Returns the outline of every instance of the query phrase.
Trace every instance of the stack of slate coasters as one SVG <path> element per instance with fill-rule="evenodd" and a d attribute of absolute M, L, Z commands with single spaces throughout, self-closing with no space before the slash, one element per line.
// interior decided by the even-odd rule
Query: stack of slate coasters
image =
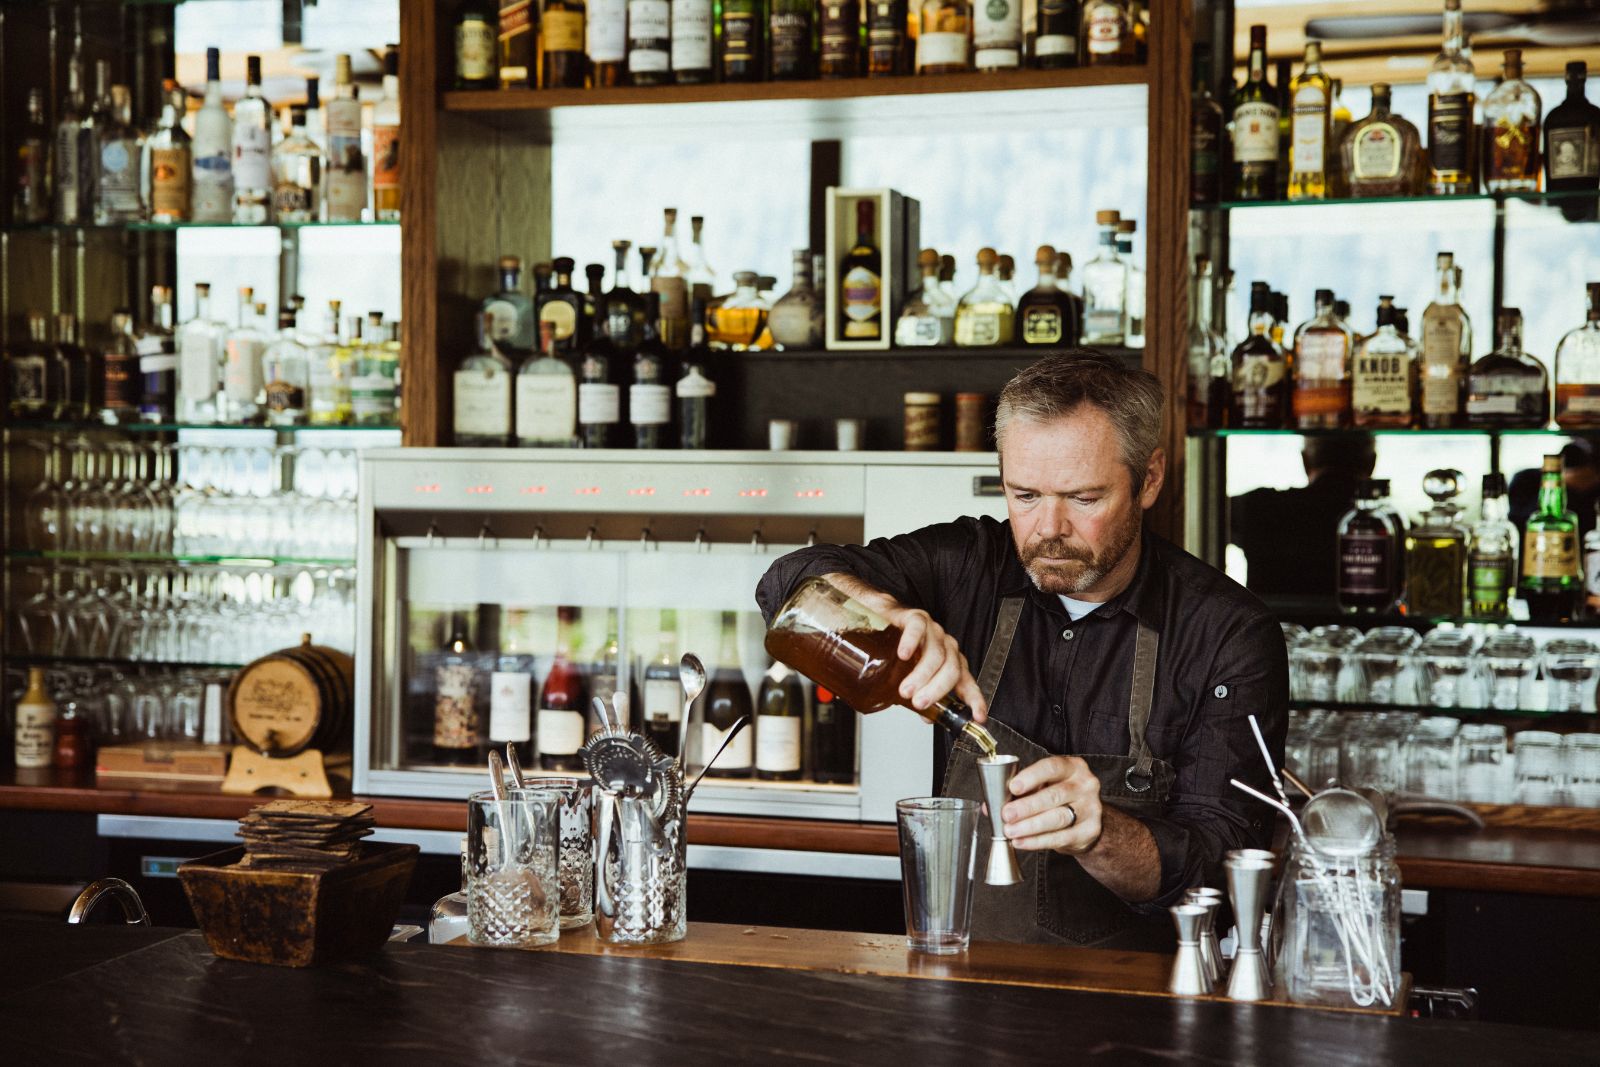
<path fill-rule="evenodd" d="M 288 868 L 328 870 L 361 857 L 361 839 L 373 833 L 372 805 L 347 801 L 277 800 L 255 808 L 241 820 L 237 835 L 244 840 L 245 854 L 239 865 L 254 868 Z"/>

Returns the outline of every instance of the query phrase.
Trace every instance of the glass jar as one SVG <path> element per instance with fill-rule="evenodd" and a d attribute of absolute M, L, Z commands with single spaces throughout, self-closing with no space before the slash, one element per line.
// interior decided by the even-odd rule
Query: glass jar
<path fill-rule="evenodd" d="M 1392 1006 L 1400 984 L 1401 879 L 1393 839 L 1386 836 L 1371 852 L 1354 857 L 1322 854 L 1297 840 L 1281 874 L 1272 925 L 1276 984 L 1282 995 L 1294 1003 L 1334 1007 Z"/>

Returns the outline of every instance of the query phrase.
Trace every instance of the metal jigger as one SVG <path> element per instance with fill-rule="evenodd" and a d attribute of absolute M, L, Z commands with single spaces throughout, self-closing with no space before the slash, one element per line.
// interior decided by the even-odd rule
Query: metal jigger
<path fill-rule="evenodd" d="M 1227 985 L 1227 995 L 1234 1000 L 1253 1001 L 1267 999 L 1271 993 L 1271 983 L 1262 949 L 1260 934 L 1265 897 L 1272 872 L 1271 862 L 1251 857 L 1236 857 L 1230 854 L 1225 861 L 1229 892 L 1236 923 L 1238 945 Z"/>
<path fill-rule="evenodd" d="M 988 860 L 984 880 L 986 884 L 998 886 L 1013 885 L 1022 881 L 1016 857 L 1010 841 L 1006 838 L 1002 810 L 1009 797 L 1008 785 L 1017 770 L 1019 759 L 1013 755 L 997 755 L 978 759 L 977 764 L 991 825 L 991 836 Z"/>
<path fill-rule="evenodd" d="M 1207 908 L 1197 904 L 1179 904 L 1170 908 L 1178 935 L 1178 945 L 1168 986 L 1168 992 L 1181 996 L 1200 996 L 1212 992 L 1213 986 L 1202 955 L 1202 931 L 1208 916 Z"/>
<path fill-rule="evenodd" d="M 1201 952 L 1211 984 L 1214 988 L 1221 978 L 1221 955 L 1215 930 L 1215 914 L 1222 901 L 1221 891 L 1209 888 L 1198 888 L 1187 891 L 1183 903 L 1201 906 L 1206 912 L 1200 933 Z"/>

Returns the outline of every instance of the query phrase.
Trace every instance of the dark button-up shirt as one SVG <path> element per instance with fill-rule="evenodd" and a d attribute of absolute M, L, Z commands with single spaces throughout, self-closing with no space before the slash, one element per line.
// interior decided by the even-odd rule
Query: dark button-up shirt
<path fill-rule="evenodd" d="M 1193 885 L 1224 886 L 1220 860 L 1228 849 L 1268 846 L 1271 809 L 1228 784 L 1236 777 L 1271 795 L 1273 787 L 1246 717 L 1254 713 L 1280 766 L 1287 725 L 1288 680 L 1286 651 L 1279 625 L 1256 598 L 1219 572 L 1154 534 L 1144 534 L 1137 575 L 1123 592 L 1074 623 L 1057 596 L 1036 590 L 1017 555 L 1009 524 L 986 518 L 966 518 L 860 546 L 817 545 L 776 560 L 758 587 L 757 600 L 768 621 L 801 579 L 836 572 L 851 574 L 909 606 L 924 609 L 957 640 L 976 677 L 1005 596 L 1022 595 L 1026 602 L 990 715 L 1053 753 L 1131 755 L 1128 721 L 1135 635 L 1140 621 L 1157 630 L 1159 643 L 1152 711 L 1145 738 L 1154 755 L 1177 772 L 1164 814 L 1140 817 L 1156 841 L 1161 865 L 1159 896 L 1140 910 L 1165 908 Z M 940 778 L 948 738 L 936 752 Z"/>

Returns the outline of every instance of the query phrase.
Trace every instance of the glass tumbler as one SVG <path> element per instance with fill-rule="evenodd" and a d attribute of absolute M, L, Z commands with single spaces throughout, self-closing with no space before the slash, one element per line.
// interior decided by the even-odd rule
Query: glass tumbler
<path fill-rule="evenodd" d="M 1547 708 L 1552 711 L 1594 712 L 1596 708 L 1596 685 L 1600 678 L 1600 649 L 1588 640 L 1564 638 L 1549 641 L 1544 649 L 1543 664 L 1547 686 Z"/>
<path fill-rule="evenodd" d="M 593 779 L 570 777 L 541 777 L 528 782 L 527 791 L 531 793 L 549 793 L 559 800 L 559 837 L 560 929 L 565 930 L 587 926 L 594 918 L 594 873 L 595 869 L 592 831 Z"/>
<path fill-rule="evenodd" d="M 908 946 L 914 950 L 941 955 L 963 952 L 969 945 L 979 803 L 959 798 L 934 797 L 903 800 L 896 804 Z"/>
<path fill-rule="evenodd" d="M 1514 740 L 1515 802 L 1520 804 L 1539 805 L 1558 805 L 1563 800 L 1562 762 L 1562 737 L 1549 731 L 1525 730 L 1516 734 Z"/>
<path fill-rule="evenodd" d="M 1486 642 L 1480 652 L 1480 671 L 1488 696 L 1488 706 L 1495 710 L 1514 711 L 1528 707 L 1527 689 L 1537 665 L 1537 646 L 1533 639 L 1521 634 L 1500 634 Z"/>
<path fill-rule="evenodd" d="M 1456 800 L 1458 793 L 1459 738 L 1461 723 L 1455 719 L 1441 716 L 1422 719 L 1408 740 L 1406 758 L 1406 791 L 1412 794 L 1439 800 Z"/>
<path fill-rule="evenodd" d="M 559 937 L 559 876 L 558 872 L 559 798 L 555 793 L 512 789 L 505 800 L 497 800 L 492 793 L 474 793 L 468 800 L 467 894 L 469 937 L 474 944 L 501 947 L 527 947 L 554 943 Z"/>
<path fill-rule="evenodd" d="M 1585 807 L 1600 807 L 1600 734 L 1572 734 L 1565 737 L 1562 744 L 1562 762 L 1568 804 Z"/>
<path fill-rule="evenodd" d="M 1426 696 L 1424 703 L 1437 708 L 1476 707 L 1481 704 L 1474 678 L 1474 654 L 1476 643 L 1470 634 L 1457 630 L 1439 630 L 1429 634 L 1418 650 L 1417 657 L 1421 664 Z"/>
<path fill-rule="evenodd" d="M 1504 774 L 1507 751 L 1506 729 L 1499 724 L 1469 723 L 1462 726 L 1460 732 L 1460 762 L 1458 782 L 1458 795 L 1461 800 L 1478 803 L 1499 804 L 1508 801 L 1510 790 Z"/>

